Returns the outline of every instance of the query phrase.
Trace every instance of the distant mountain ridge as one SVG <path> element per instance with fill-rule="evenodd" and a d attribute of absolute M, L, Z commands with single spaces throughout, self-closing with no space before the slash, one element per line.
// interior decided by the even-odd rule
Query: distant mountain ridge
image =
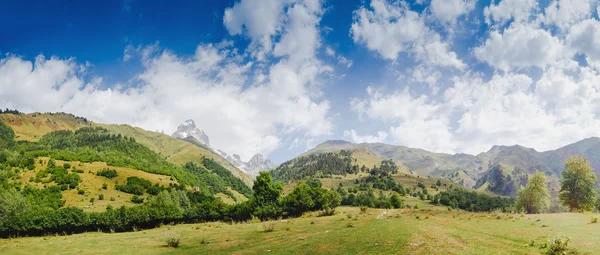
<path fill-rule="evenodd" d="M 248 175 L 252 177 L 257 176 L 260 171 L 266 171 L 274 169 L 276 166 L 272 161 L 266 158 L 261 154 L 256 154 L 247 162 L 242 161 L 239 155 L 235 154 L 230 155 L 226 152 L 216 148 L 210 145 L 208 135 L 202 130 L 198 128 L 193 120 L 189 119 L 180 124 L 177 129 L 172 135 L 172 136 L 192 143 L 200 147 L 210 150 L 224 158 L 235 167 L 241 170 Z"/>
<path fill-rule="evenodd" d="M 410 171 L 423 176 L 442 177 L 461 184 L 469 188 L 484 189 L 503 195 L 515 195 L 519 188 L 526 183 L 528 176 L 537 170 L 544 172 L 549 178 L 551 182 L 556 182 L 564 168 L 564 162 L 569 156 L 580 155 L 586 157 L 598 175 L 600 172 L 600 138 L 590 137 L 554 150 L 539 152 L 534 149 L 517 145 L 509 146 L 497 145 L 484 152 L 474 155 L 461 153 L 457 154 L 436 153 L 421 149 L 402 146 L 398 146 L 381 143 L 362 143 L 358 144 L 337 140 L 327 141 L 306 152 L 300 156 L 344 150 L 364 150 L 372 152 L 384 158 L 391 159 L 407 167 Z"/>

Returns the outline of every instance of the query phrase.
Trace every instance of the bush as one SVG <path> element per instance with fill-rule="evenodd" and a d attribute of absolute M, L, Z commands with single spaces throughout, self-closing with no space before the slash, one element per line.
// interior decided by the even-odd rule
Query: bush
<path fill-rule="evenodd" d="M 593 223 L 591 224 L 596 223 L 598 222 L 598 217 L 596 216 L 592 216 L 590 223 Z"/>
<path fill-rule="evenodd" d="M 360 206 L 360 213 L 366 213 L 368 208 L 367 206 Z"/>
<path fill-rule="evenodd" d="M 275 223 L 271 222 L 266 222 L 268 223 L 263 224 L 263 231 L 266 232 L 273 232 L 275 228 Z"/>
<path fill-rule="evenodd" d="M 165 240 L 167 248 L 168 247 L 177 248 L 180 246 L 181 240 L 183 237 L 183 233 L 181 232 L 178 234 L 176 234 L 172 232 L 167 232 Z"/>
<path fill-rule="evenodd" d="M 107 190 L 108 186 L 105 182 L 102 186 L 103 189 Z"/>
<path fill-rule="evenodd" d="M 113 169 L 109 169 L 105 168 L 97 172 L 97 176 L 101 176 L 105 177 L 109 179 L 112 179 L 118 176 L 117 171 Z"/>
<path fill-rule="evenodd" d="M 548 255 L 553 255 L 566 254 L 568 250 L 567 246 L 571 238 L 566 236 L 562 235 L 559 234 L 548 240 L 548 246 L 546 253 Z"/>
<path fill-rule="evenodd" d="M 103 194 L 99 194 L 99 196 L 98 200 L 104 200 L 104 195 Z"/>
<path fill-rule="evenodd" d="M 78 192 L 79 195 L 84 195 L 85 193 L 85 191 L 81 189 L 79 189 Z"/>
<path fill-rule="evenodd" d="M 144 202 L 144 198 L 142 197 L 137 196 L 139 195 L 135 195 L 131 198 L 131 202 L 135 203 L 136 204 L 140 204 Z"/>

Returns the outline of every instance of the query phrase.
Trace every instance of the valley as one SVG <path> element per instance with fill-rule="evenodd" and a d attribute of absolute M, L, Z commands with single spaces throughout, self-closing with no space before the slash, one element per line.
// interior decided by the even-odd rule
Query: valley
<path fill-rule="evenodd" d="M 570 247 L 577 250 L 577 254 L 600 254 L 600 243 L 596 242 L 600 231 L 597 224 L 589 223 L 594 214 L 586 213 L 542 214 L 532 215 L 498 213 L 474 213 L 433 208 L 417 210 L 401 209 L 370 209 L 362 214 L 358 208 L 339 207 L 335 216 L 321 217 L 309 214 L 299 218 L 262 222 L 229 223 L 219 222 L 165 226 L 160 228 L 127 233 L 97 233 L 93 232 L 64 236 L 28 237 L 0 240 L 0 249 L 8 254 L 28 254 L 33 248 L 40 254 L 131 254 L 135 253 L 144 254 L 544 254 L 548 249 L 541 249 L 551 238 L 560 233 L 571 238 Z M 165 247 L 164 240 L 168 235 L 182 235 L 181 246 L 177 249 Z M 274 225 L 273 232 L 265 232 L 264 225 Z"/>
<path fill-rule="evenodd" d="M 588 236 L 596 233 L 594 213 L 523 214 L 514 197 L 527 185 L 534 170 L 542 170 L 552 203 L 543 212 L 564 212 L 568 209 L 558 201 L 560 171 L 553 164 L 565 164 L 561 159 L 582 153 L 595 165 L 596 138 L 592 138 L 552 151 L 539 153 L 519 146 L 494 146 L 490 151 L 478 155 L 433 153 L 424 150 L 383 144 L 355 144 L 343 141 L 327 141 L 267 172 L 262 172 L 254 179 L 209 145 L 205 133 L 206 145 L 192 136 L 170 136 L 125 125 L 98 124 L 69 114 L 0 114 L 2 127 L 0 193 L 0 231 L 7 239 L 0 240 L 0 248 L 14 254 L 27 254 L 25 247 L 38 247 L 50 254 L 84 254 L 101 249 L 108 253 L 188 254 L 362 254 L 474 254 L 503 252 L 526 254 L 538 254 L 548 249 L 547 240 L 560 233 L 573 238 L 568 250 L 593 255 L 600 247 Z M 164 241 L 177 239 L 178 249 L 166 247 Z M 195 136 L 202 134 L 190 120 Z M 269 159 L 260 158 L 258 166 Z M 20 206 L 24 213 L 17 213 Z"/>

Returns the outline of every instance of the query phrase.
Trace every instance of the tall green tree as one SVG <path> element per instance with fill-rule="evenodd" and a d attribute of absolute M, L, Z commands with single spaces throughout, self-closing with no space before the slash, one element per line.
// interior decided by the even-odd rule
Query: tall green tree
<path fill-rule="evenodd" d="M 522 209 L 529 214 L 535 213 L 539 213 L 545 210 L 549 205 L 549 200 L 550 196 L 546 184 L 546 177 L 544 173 L 536 171 L 532 177 L 529 180 L 525 188 L 521 189 L 518 193 L 517 202 L 517 208 Z"/>
<path fill-rule="evenodd" d="M 280 215 L 282 210 L 279 199 L 283 188 L 280 183 L 273 183 L 270 173 L 266 172 L 260 172 L 259 176 L 255 179 L 253 187 L 254 195 L 252 200 L 252 204 L 254 209 L 253 215 L 261 219 L 262 220 L 275 218 Z"/>
<path fill-rule="evenodd" d="M 579 156 L 572 156 L 565 163 L 565 169 L 562 173 L 560 184 L 561 187 L 559 197 L 564 205 L 569 207 L 571 212 L 577 209 L 580 210 L 589 210 L 594 206 L 595 200 L 595 196 L 594 185 L 597 179 L 597 178 L 586 158 Z"/>
<path fill-rule="evenodd" d="M 11 127 L 7 125 L 2 121 L 0 121 L 0 149 L 5 148 L 7 148 L 13 146 L 14 142 L 14 132 Z"/>

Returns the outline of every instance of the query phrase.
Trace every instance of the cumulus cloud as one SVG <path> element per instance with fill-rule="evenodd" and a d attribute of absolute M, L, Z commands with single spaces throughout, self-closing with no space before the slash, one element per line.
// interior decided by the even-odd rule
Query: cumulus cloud
<path fill-rule="evenodd" d="M 420 13 L 410 10 L 405 2 L 395 2 L 391 3 L 386 0 L 372 0 L 369 7 L 362 6 L 354 12 L 354 20 L 352 24 L 350 32 L 355 43 L 364 45 L 369 49 L 376 52 L 382 57 L 389 60 L 396 60 L 401 52 L 406 52 L 414 56 L 416 60 L 425 64 L 438 66 L 451 67 L 461 69 L 466 65 L 457 57 L 456 53 L 450 50 L 450 45 L 442 40 L 441 36 L 433 30 L 429 29 Z"/>
<path fill-rule="evenodd" d="M 488 24 L 498 23 L 502 24 L 511 20 L 518 22 L 527 21 L 532 17 L 538 8 L 538 0 L 502 0 L 495 4 L 493 0 L 492 3 L 484 9 L 484 15 Z"/>
<path fill-rule="evenodd" d="M 354 99 L 351 104 L 352 109 L 361 115 L 365 115 L 370 118 L 394 123 L 389 132 L 393 141 L 400 144 L 408 146 L 425 148 L 436 151 L 454 151 L 454 146 L 451 140 L 452 136 L 448 127 L 449 123 L 447 108 L 433 102 L 426 96 L 415 97 L 407 90 L 390 94 L 381 92 L 369 86 L 367 89 L 367 97 L 362 99 L 358 98 Z"/>
<path fill-rule="evenodd" d="M 550 24 L 555 24 L 559 28 L 564 31 L 568 30 L 572 25 L 579 23 L 579 22 L 588 18 L 591 16 L 592 7 L 592 3 L 597 2 L 596 0 L 553 0 L 545 9 L 544 19 L 545 23 Z"/>
<path fill-rule="evenodd" d="M 563 45 L 560 39 L 555 37 L 549 32 L 540 28 L 537 28 L 531 25 L 519 23 L 514 23 L 502 33 L 493 30 L 483 45 L 473 50 L 474 54 L 479 60 L 483 61 L 496 68 L 507 71 L 511 69 L 535 66 L 543 68 L 557 60 L 563 56 Z"/>
<path fill-rule="evenodd" d="M 388 133 L 384 131 L 379 131 L 376 136 L 366 135 L 364 136 L 358 135 L 356 131 L 352 129 L 353 130 L 345 130 L 344 133 L 344 137 L 351 140 L 352 142 L 357 143 L 377 143 L 384 142 L 388 135 Z"/>
<path fill-rule="evenodd" d="M 193 56 L 181 56 L 156 44 L 145 47 L 126 47 L 124 60 L 132 61 L 130 56 L 139 56 L 144 70 L 127 84 L 110 84 L 101 87 L 101 78 L 86 82 L 84 78 L 86 66 L 77 63 L 74 59 L 45 58 L 40 54 L 33 63 L 16 56 L 9 55 L 0 61 L 0 107 L 17 108 L 24 111 L 64 111 L 87 117 L 95 121 L 106 123 L 125 123 L 151 130 L 174 130 L 178 124 L 187 119 L 194 119 L 199 127 L 205 130 L 216 147 L 225 151 L 238 154 L 246 160 L 256 153 L 267 154 L 282 145 L 282 137 L 291 134 L 302 133 L 298 140 L 305 143 L 317 136 L 331 134 L 332 124 L 327 116 L 330 106 L 319 90 L 320 77 L 331 70 L 316 58 L 315 51 L 320 45 L 318 26 L 322 7 L 320 1 L 311 0 L 291 3 L 283 1 L 258 1 L 265 8 L 257 9 L 258 15 L 247 9 L 254 1 L 243 0 L 226 11 L 224 22 L 232 34 L 248 35 L 252 40 L 279 33 L 278 37 L 271 40 L 277 61 L 272 61 L 264 68 L 258 68 L 252 59 L 239 54 L 230 42 L 198 45 Z M 291 4 L 285 13 L 276 11 L 282 9 L 281 4 Z M 286 21 L 280 26 L 282 18 Z"/>
<path fill-rule="evenodd" d="M 437 18 L 440 22 L 445 23 L 454 24 L 456 21 L 456 19 L 471 12 L 475 7 L 476 1 L 472 0 L 432 0 L 430 4 L 431 11 L 435 18 Z"/>
<path fill-rule="evenodd" d="M 597 46 L 600 45 L 600 22 L 594 19 L 590 19 L 582 22 L 572 27 L 567 37 L 567 43 L 570 48 L 575 51 L 579 53 L 585 54 L 586 59 L 589 64 L 595 66 L 596 68 L 600 68 L 600 47 Z"/>
<path fill-rule="evenodd" d="M 385 95 L 372 88 L 367 90 L 368 98 L 353 100 L 352 107 L 358 113 L 369 118 L 392 123 L 389 133 L 389 138 L 399 144 L 442 152 L 463 152 L 475 154 L 487 150 L 493 145 L 502 144 L 507 145 L 518 144 L 542 150 L 555 149 L 568 143 L 592 136 L 597 136 L 600 122 L 596 117 L 600 112 L 600 86 L 597 82 L 600 76 L 592 67 L 573 67 L 569 64 L 552 66 L 543 72 L 541 78 L 536 81 L 528 75 L 513 73 L 496 74 L 486 80 L 481 73 L 471 73 L 454 77 L 452 86 L 444 92 L 442 100 L 437 101 L 426 95 L 416 96 L 406 91 Z"/>

